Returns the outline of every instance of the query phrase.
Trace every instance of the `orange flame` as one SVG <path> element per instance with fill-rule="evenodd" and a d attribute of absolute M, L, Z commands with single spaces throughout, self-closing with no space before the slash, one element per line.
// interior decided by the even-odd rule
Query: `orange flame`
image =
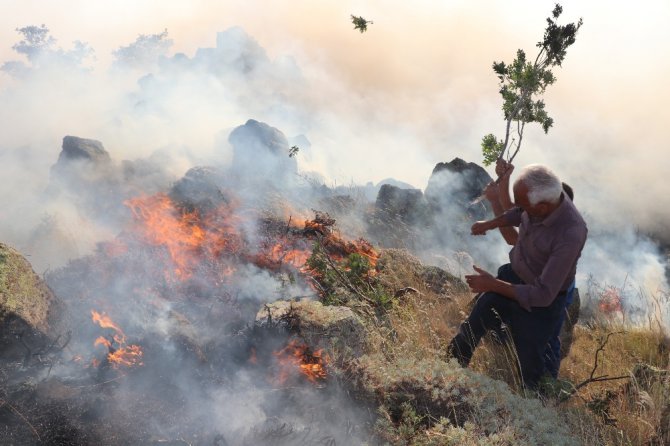
<path fill-rule="evenodd" d="M 273 353 L 279 364 L 280 368 L 277 382 L 281 385 L 285 384 L 288 380 L 297 370 L 312 383 L 316 383 L 327 378 L 326 366 L 330 359 L 328 355 L 323 353 L 323 349 L 311 352 L 307 345 L 294 339 L 290 341 L 288 345 L 282 349 Z"/>
<path fill-rule="evenodd" d="M 602 293 L 599 297 L 598 302 L 598 306 L 601 312 L 607 317 L 614 317 L 615 314 L 619 313 L 623 313 L 622 298 L 620 291 L 616 287 L 608 286 Z"/>
<path fill-rule="evenodd" d="M 289 264 L 298 269 L 302 269 L 311 255 L 311 251 L 304 249 L 292 249 L 288 248 L 281 242 L 274 245 L 271 249 L 269 255 L 273 261 L 285 264 Z"/>
<path fill-rule="evenodd" d="M 126 346 L 126 336 L 117 324 L 112 321 L 110 317 L 103 313 L 99 313 L 95 310 L 91 310 L 93 321 L 103 328 L 112 328 L 115 332 L 112 338 L 119 348 L 114 348 L 112 341 L 100 335 L 94 342 L 94 346 L 102 345 L 108 349 L 107 359 L 114 369 L 123 366 L 128 367 L 138 365 L 143 365 L 141 361 L 143 354 L 140 346 L 136 345 L 130 345 Z M 95 358 L 92 362 L 93 367 L 97 367 L 99 363 Z"/>
<path fill-rule="evenodd" d="M 158 194 L 153 196 L 132 198 L 123 203 L 131 209 L 137 222 L 141 224 L 134 229 L 146 243 L 156 246 L 162 246 L 166 248 L 174 264 L 174 273 L 178 279 L 184 280 L 190 278 L 197 265 L 204 260 L 217 258 L 225 249 L 233 250 L 240 236 L 234 225 L 234 220 L 228 207 L 223 206 L 203 220 L 197 211 L 189 212 L 182 212 L 177 209 L 171 199 L 165 194 Z"/>

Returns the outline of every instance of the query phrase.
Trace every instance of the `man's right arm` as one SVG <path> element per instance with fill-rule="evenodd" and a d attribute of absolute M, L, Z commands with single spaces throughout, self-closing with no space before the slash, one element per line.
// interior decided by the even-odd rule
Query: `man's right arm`
<path fill-rule="evenodd" d="M 471 228 L 471 235 L 484 235 L 487 231 L 492 230 L 499 228 L 513 226 L 514 224 L 510 220 L 508 216 L 508 211 L 498 216 L 493 219 L 485 221 L 478 221 L 473 224 Z"/>

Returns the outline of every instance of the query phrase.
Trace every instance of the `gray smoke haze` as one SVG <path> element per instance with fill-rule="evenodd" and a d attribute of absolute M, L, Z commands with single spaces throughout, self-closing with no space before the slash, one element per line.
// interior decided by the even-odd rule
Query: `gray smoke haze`
<path fill-rule="evenodd" d="M 305 15 L 246 5 L 234 14 L 230 4 L 213 8 L 206 17 L 194 9 L 171 5 L 166 23 L 120 26 L 124 38 L 101 45 L 63 44 L 75 39 L 94 40 L 92 32 L 74 36 L 57 33 L 22 52 L 1 48 L 5 63 L 0 80 L 0 176 L 0 232 L 3 241 L 23 251 L 40 274 L 100 250 L 98 243 L 113 240 L 132 218 L 124 199 L 168 190 L 195 166 L 213 166 L 226 174 L 213 180 L 223 189 L 233 189 L 242 214 L 265 208 L 285 217 L 311 217 L 310 209 L 323 209 L 325 197 L 317 191 L 323 185 L 354 198 L 338 224 L 349 237 L 367 235 L 366 216 L 374 202 L 364 184 L 391 177 L 425 190 L 433 166 L 456 156 L 478 162 L 481 135 L 502 130 L 494 76 L 489 71 L 490 63 L 537 39 L 550 6 L 531 6 L 539 29 L 508 30 L 525 22 L 492 2 L 487 3 L 503 19 L 485 18 L 457 2 L 439 7 L 435 14 L 447 22 L 439 24 L 419 6 L 397 6 L 398 11 L 387 15 L 381 3 L 366 2 L 366 11 L 357 12 L 352 3 L 320 8 L 303 1 L 285 7 Z M 614 74 L 607 68 L 612 49 L 604 49 L 594 63 L 589 48 L 607 43 L 589 34 L 589 26 L 605 27 L 599 18 L 581 14 L 578 5 L 565 5 L 566 17 L 584 16 L 586 25 L 546 101 L 557 123 L 548 136 L 531 128 L 516 164 L 547 163 L 576 190 L 575 204 L 584 211 L 591 235 L 578 268 L 578 286 L 586 291 L 593 276 L 602 287 L 620 287 L 624 304 L 643 321 L 653 306 L 648 296 L 667 293 L 666 256 L 644 233 L 664 238 L 670 205 L 661 181 L 669 168 L 661 122 L 667 121 L 667 89 L 655 90 L 653 81 L 665 78 L 670 66 L 659 63 L 650 75 L 652 81 L 634 90 L 621 82 L 632 70 L 627 63 Z M 205 303 L 163 300 L 149 282 L 163 273 L 153 270 L 150 253 L 131 260 L 137 272 L 93 291 L 83 291 L 56 274 L 50 281 L 71 298 L 79 296 L 118 316 L 127 335 L 165 340 L 152 351 L 178 353 L 177 344 L 192 335 L 207 341 L 219 338 L 242 320 L 250 321 L 261 302 L 311 293 L 306 287 L 289 284 L 251 264 L 236 265 L 236 281 L 216 286 L 203 285 L 187 292 L 216 301 L 210 313 L 220 328 L 189 326 L 178 316 Z M 182 398 L 192 418 L 214 425 L 229 439 L 247 438 L 250 426 L 287 404 L 277 395 L 253 385 L 260 378 L 242 368 L 230 374 L 230 382 L 202 384 L 186 364 L 168 366 L 176 373 L 158 383 Z M 450 269 L 457 276 L 468 272 L 474 262 L 491 270 L 505 261 L 508 249 L 496 233 L 475 240 L 467 234 L 468 222 L 451 223 L 459 212 L 445 196 L 437 232 L 408 229 L 417 252 L 427 261 Z M 65 134 L 102 141 L 111 158 L 110 188 L 55 187 L 54 166 Z M 236 146 L 253 147 L 244 134 L 230 134 L 251 119 L 268 124 L 282 133 L 267 130 L 281 149 L 296 143 L 300 148 L 296 159 L 277 153 L 291 174 L 285 177 L 236 155 Z M 72 348 L 99 355 L 89 341 L 100 333 L 86 313 Z M 370 15 L 376 24 L 363 36 L 351 30 L 347 18 L 353 12 Z M 306 389 L 291 402 L 307 407 L 325 396 Z M 261 218 L 250 218 L 239 227 L 255 244 Z M 354 409 L 335 391 L 331 405 L 336 416 Z M 245 27 L 219 25 L 215 12 L 237 15 Z M 189 37 L 186 24 L 176 19 L 181 14 L 202 25 L 199 38 Z M 133 407 L 133 388 L 122 387 L 115 405 Z M 327 430 L 347 445 L 341 418 L 336 420 Z M 174 438 L 176 425 L 157 418 L 156 429 Z M 275 13 L 284 32 L 261 25 Z M 130 295 L 157 302 L 152 308 L 133 303 Z M 39 22 L 27 16 L 10 28 Z M 17 42 L 26 37 L 13 32 L 4 42 Z M 66 377 L 70 371 L 66 366 L 51 373 Z M 153 12 L 151 1 L 136 8 Z M 660 314 L 669 327 L 670 314 Z M 658 4 L 660 16 L 668 7 Z M 296 413 L 294 426 L 303 422 Z M 120 20 L 110 13 L 110 23 Z"/>
<path fill-rule="evenodd" d="M 201 38 L 208 45 L 180 53 L 183 44 L 166 32 L 138 35 L 124 30 L 127 41 L 101 42 L 106 54 L 81 41 L 67 46 L 59 35 L 45 40 L 32 51 L 19 46 L 12 52 L 7 47 L 1 94 L 0 119 L 11 124 L 0 137 L 3 177 L 8 179 L 1 193 L 3 212 L 0 224 L 9 241 L 30 254 L 35 228 L 56 215 L 62 239 L 74 239 L 73 253 L 84 254 L 119 230 L 81 217 L 71 201 L 41 197 L 48 183 L 48 172 L 65 133 L 101 140 L 116 160 L 161 157 L 165 177 L 176 179 L 194 165 L 214 164 L 229 165 L 234 154 L 227 135 L 250 117 L 280 129 L 291 141 L 306 136 L 310 144 L 302 147 L 297 159 L 303 175 L 324 179 L 329 186 L 377 181 L 390 175 L 422 188 L 434 164 L 457 156 L 477 161 L 480 135 L 501 128 L 494 79 L 488 71 L 490 62 L 537 39 L 538 31 L 528 26 L 511 33 L 504 25 L 524 21 L 499 8 L 500 20 L 484 19 L 461 4 L 417 11 L 413 20 L 401 20 L 405 7 L 384 14 L 373 1 L 365 6 L 369 14 L 379 14 L 383 20 L 362 37 L 340 23 L 322 19 L 326 13 L 341 14 L 346 5 L 320 11 L 303 4 L 276 18 L 299 28 L 284 46 L 251 20 L 253 8 L 243 8 L 235 14 L 269 44 L 270 52 L 244 30 L 237 27 Z M 670 166 L 659 150 L 663 145 L 662 126 L 656 125 L 667 113 L 662 101 L 668 89 L 653 90 L 669 66 L 657 63 L 648 80 L 634 91 L 623 81 L 630 73 L 629 63 L 614 72 L 604 60 L 615 50 L 604 44 L 612 29 L 595 5 L 584 10 L 565 3 L 565 20 L 582 14 L 587 22 L 546 100 L 557 124 L 547 137 L 538 129 L 529 129 L 517 165 L 540 161 L 553 167 L 561 178 L 575 187 L 579 207 L 587 214 L 591 228 L 623 235 L 635 227 L 666 241 L 667 197 L 659 179 Z M 646 13 L 647 30 L 632 40 L 661 38 L 663 31 L 651 26 L 669 11 L 660 3 Z M 580 269 L 616 284 L 621 278 L 598 265 L 587 265 L 585 260 Z M 643 67 L 647 52 L 626 53 L 633 43 L 620 42 L 623 53 Z M 304 26 L 304 15 L 311 11 L 319 25 Z M 453 25 L 436 27 L 429 11 Z M 610 259 L 625 257 L 636 250 L 611 251 Z M 184 11 L 177 7 L 168 11 L 168 24 Z M 39 270 L 60 265 L 62 260 L 44 264 L 35 258 Z M 545 17 L 541 5 L 535 5 L 527 13 Z M 613 17 L 624 17 L 624 11 L 610 7 Z M 415 41 L 406 40 L 400 30 L 415 34 Z M 619 81 L 618 88 L 602 79 L 606 77 Z M 67 36 L 71 40 L 89 40 L 89 36 Z M 176 25 L 175 34 L 184 35 L 184 27 Z M 229 6 L 214 9 L 231 14 Z M 315 52 L 316 41 L 322 45 L 322 53 Z M 474 254 L 477 263 L 488 262 Z M 624 265 L 638 265 L 624 258 Z M 492 39 L 501 33 L 508 39 Z M 296 40 L 305 35 L 315 39 Z M 645 242 L 639 248 L 648 253 Z"/>

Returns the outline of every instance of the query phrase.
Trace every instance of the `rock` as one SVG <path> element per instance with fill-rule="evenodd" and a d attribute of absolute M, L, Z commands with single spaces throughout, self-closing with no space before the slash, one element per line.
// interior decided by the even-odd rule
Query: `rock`
<path fill-rule="evenodd" d="M 194 167 L 187 171 L 185 175 L 173 185 L 169 193 L 170 198 L 181 208 L 189 213 L 197 210 L 203 214 L 216 209 L 221 206 L 228 204 L 228 200 L 222 190 L 222 186 L 224 173 L 215 167 Z"/>
<path fill-rule="evenodd" d="M 124 212 L 121 193 L 122 189 L 121 174 L 120 170 L 112 161 L 109 154 L 99 141 L 71 136 L 65 136 L 63 140 L 63 145 L 58 160 L 51 168 L 51 175 L 48 193 L 55 196 L 65 192 L 75 198 L 76 204 L 89 211 L 94 218 L 104 215 L 107 220 Z"/>
<path fill-rule="evenodd" d="M 64 136 L 62 148 L 57 161 L 51 168 L 52 180 L 73 189 L 92 187 L 100 187 L 98 183 L 108 181 L 114 173 L 110 155 L 104 148 L 100 141 L 72 136 Z"/>
<path fill-rule="evenodd" d="M 467 288 L 464 282 L 457 277 L 436 266 L 424 266 L 419 259 L 410 254 L 406 249 L 386 249 L 381 252 L 377 263 L 378 277 L 380 281 L 390 288 L 397 290 L 408 286 L 420 290 L 428 290 L 440 295 L 447 295 Z"/>
<path fill-rule="evenodd" d="M 286 324 L 289 331 L 297 334 L 313 349 L 324 348 L 330 351 L 345 352 L 357 357 L 364 353 L 366 349 L 366 331 L 360 319 L 349 307 L 339 306 L 325 306 L 319 301 L 308 299 L 303 299 L 296 301 L 278 301 L 267 304 L 256 314 L 256 325 L 261 326 L 272 323 Z"/>
<path fill-rule="evenodd" d="M 43 342 L 46 337 L 57 335 L 62 308 L 60 303 L 46 284 L 34 271 L 26 259 L 14 249 L 0 242 L 0 328 L 0 354 L 5 358 L 18 355 L 30 354 L 30 346 Z"/>
<path fill-rule="evenodd" d="M 447 214 L 459 213 L 468 215 L 475 219 L 483 219 L 490 210 L 488 203 L 484 200 L 478 204 L 471 204 L 481 193 L 484 188 L 492 179 L 482 167 L 472 162 L 466 162 L 459 158 L 455 158 L 447 163 L 438 163 L 432 173 L 425 191 L 425 195 L 432 207 L 439 212 L 447 212 Z"/>
<path fill-rule="evenodd" d="M 232 170 L 244 179 L 279 184 L 293 178 L 297 172 L 297 163 L 294 157 L 289 157 L 289 147 L 287 138 L 281 131 L 264 123 L 250 119 L 245 124 L 234 129 L 229 136 L 229 141 L 233 147 Z"/>
<path fill-rule="evenodd" d="M 379 190 L 376 200 L 374 210 L 367 220 L 370 236 L 376 243 L 389 248 L 400 248 L 416 250 L 422 249 L 427 242 L 424 231 L 430 224 L 432 220 L 432 211 L 421 190 L 417 189 L 404 189 L 388 184 L 383 184 Z"/>
<path fill-rule="evenodd" d="M 404 189 L 388 184 L 382 185 L 376 198 L 375 207 L 378 212 L 390 218 L 396 218 L 405 223 L 410 224 L 426 224 L 430 218 L 430 209 L 421 189 Z"/>
<path fill-rule="evenodd" d="M 87 161 L 95 164 L 102 165 L 110 163 L 111 159 L 109 154 L 104 148 L 101 142 L 96 140 L 82 138 L 74 136 L 65 136 L 63 139 L 62 150 L 59 156 L 58 164 L 66 164 L 73 161 Z"/>

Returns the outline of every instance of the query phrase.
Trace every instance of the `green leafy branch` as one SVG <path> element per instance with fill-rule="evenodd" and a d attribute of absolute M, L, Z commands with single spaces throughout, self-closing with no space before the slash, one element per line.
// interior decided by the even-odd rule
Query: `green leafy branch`
<path fill-rule="evenodd" d="M 526 123 L 538 122 L 546 134 L 554 122 L 545 109 L 544 100 L 536 98 L 544 93 L 547 87 L 557 81 L 550 68 L 557 66 L 560 67 L 566 55 L 567 48 L 575 42 L 576 35 L 583 22 L 581 18 L 576 24 L 558 25 L 557 21 L 563 10 L 560 5 L 556 4 L 551 17 L 547 18 L 547 24 L 543 39 L 535 45 L 540 49 L 534 61 L 528 60 L 525 52 L 519 49 L 513 63 L 493 62 L 493 69 L 500 81 L 500 93 L 503 99 L 503 112 L 506 124 L 504 139 L 499 139 L 493 134 L 485 135 L 481 143 L 485 166 L 505 157 L 509 163 L 514 159 L 520 148 Z"/>
<path fill-rule="evenodd" d="M 361 16 L 357 16 L 351 15 L 351 19 L 353 24 L 354 24 L 354 29 L 358 29 L 361 33 L 367 31 L 367 27 L 369 24 L 373 24 L 373 21 L 369 20 L 367 20 Z"/>

